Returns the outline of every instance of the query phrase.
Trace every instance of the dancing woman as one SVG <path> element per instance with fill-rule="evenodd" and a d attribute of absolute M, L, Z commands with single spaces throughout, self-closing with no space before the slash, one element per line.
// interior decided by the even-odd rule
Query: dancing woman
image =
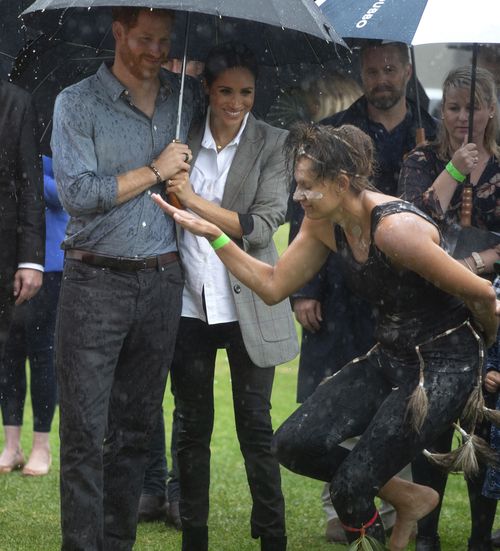
<path fill-rule="evenodd" d="M 293 166 L 297 187 L 294 198 L 301 203 L 306 215 L 299 234 L 274 267 L 249 257 L 215 225 L 186 212 L 178 211 L 155 196 L 154 200 L 183 227 L 219 245 L 217 255 L 240 281 L 255 291 L 269 304 L 276 303 L 302 286 L 319 270 L 331 250 L 339 253 L 346 278 L 353 289 L 377 306 L 376 346 L 364 356 L 353 361 L 320 386 L 276 432 L 274 444 L 280 462 L 295 472 L 331 483 L 333 504 L 351 542 L 365 535 L 384 543 L 384 531 L 373 500 L 378 495 L 394 504 L 399 515 L 390 540 L 390 550 L 397 551 L 406 548 L 413 523 L 437 505 L 438 495 L 432 490 L 393 477 L 459 416 L 475 384 L 483 345 L 494 342 L 497 328 L 495 295 L 490 283 L 476 276 L 448 255 L 440 246 L 441 236 L 434 222 L 411 204 L 377 192 L 368 182 L 372 172 L 373 145 L 368 136 L 353 126 L 336 128 L 300 124 L 292 129 L 286 143 L 287 157 Z M 409 398 L 415 395 L 416 387 L 426 395 L 427 407 L 417 411 L 408 411 Z M 340 445 L 346 438 L 361 434 L 359 442 L 351 452 Z"/>

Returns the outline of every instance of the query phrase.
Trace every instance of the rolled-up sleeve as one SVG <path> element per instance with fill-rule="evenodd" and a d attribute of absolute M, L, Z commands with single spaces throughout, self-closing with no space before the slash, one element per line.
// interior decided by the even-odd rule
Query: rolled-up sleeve
<path fill-rule="evenodd" d="M 51 144 L 53 155 L 53 167 L 59 196 L 62 204 L 68 213 L 72 216 L 107 212 L 116 205 L 117 195 L 117 181 L 115 176 L 97 176 L 97 158 L 95 150 L 93 117 L 87 105 L 81 101 L 79 95 L 73 93 L 69 90 L 65 90 L 57 97 L 54 110 L 52 139 Z"/>
<path fill-rule="evenodd" d="M 286 214 L 288 195 L 288 179 L 283 151 L 283 147 L 286 136 L 285 132 L 270 133 L 267 139 L 274 140 L 274 145 L 267 157 L 263 159 L 255 199 L 249 211 L 253 221 L 253 230 L 248 234 L 243 236 L 243 245 L 245 249 L 252 248 L 263 248 L 268 246 L 278 227 L 284 223 Z"/>

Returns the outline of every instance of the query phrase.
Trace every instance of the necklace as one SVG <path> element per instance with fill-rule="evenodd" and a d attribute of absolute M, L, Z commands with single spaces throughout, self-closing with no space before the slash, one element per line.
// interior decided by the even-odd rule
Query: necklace
<path fill-rule="evenodd" d="M 216 143 L 216 148 L 218 154 L 224 147 L 223 145 L 219 144 Z"/>

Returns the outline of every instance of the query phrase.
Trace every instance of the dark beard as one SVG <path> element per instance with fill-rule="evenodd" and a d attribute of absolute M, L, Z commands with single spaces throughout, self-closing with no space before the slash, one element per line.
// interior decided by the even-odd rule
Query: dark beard
<path fill-rule="evenodd" d="M 365 95 L 367 102 L 377 109 L 383 111 L 388 110 L 395 106 L 398 102 L 403 96 L 403 93 L 398 90 L 393 89 L 389 90 L 383 90 L 391 92 L 389 95 L 381 96 L 376 96 L 375 94 L 377 90 Z"/>

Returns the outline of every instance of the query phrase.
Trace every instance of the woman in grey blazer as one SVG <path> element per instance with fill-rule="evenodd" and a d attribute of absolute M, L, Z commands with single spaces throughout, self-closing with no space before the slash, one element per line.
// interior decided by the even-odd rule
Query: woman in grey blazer
<path fill-rule="evenodd" d="M 271 307 L 229 273 L 206 241 L 179 230 L 179 247 L 186 278 L 182 315 L 171 373 L 179 421 L 178 458 L 181 492 L 180 511 L 183 529 L 183 550 L 208 551 L 208 532 L 210 445 L 214 414 L 213 381 L 217 349 L 226 348 L 230 367 L 236 427 L 253 501 L 251 520 L 251 537 L 260 538 L 262 551 L 281 551 L 286 549 L 284 506 L 278 462 L 271 453 L 272 426 L 270 413 L 274 366 L 292 359 L 298 352 L 297 340 L 288 299 Z M 276 263 L 277 255 L 272 235 L 284 221 L 287 203 L 287 183 L 282 148 L 287 133 L 256 120 L 251 113 L 255 93 L 256 61 L 245 46 L 232 43 L 220 46 L 210 53 L 206 62 L 205 76 L 209 105 L 207 116 L 201 127 L 193 129 L 189 143 L 193 153 L 191 175 L 180 174 L 167 183 L 168 191 L 175 193 L 186 209 L 217 224 L 249 254 L 268 263 Z"/>

